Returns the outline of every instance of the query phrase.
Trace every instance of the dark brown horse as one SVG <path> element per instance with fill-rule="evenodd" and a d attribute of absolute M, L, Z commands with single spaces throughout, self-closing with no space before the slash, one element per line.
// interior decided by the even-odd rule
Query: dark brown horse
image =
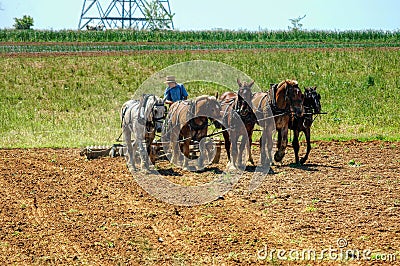
<path fill-rule="evenodd" d="M 316 91 L 316 87 L 305 88 L 303 105 L 304 107 L 304 115 L 301 117 L 296 117 L 292 120 L 289 121 L 289 129 L 294 130 L 293 139 L 292 143 L 295 155 L 296 164 L 304 164 L 308 158 L 309 154 L 311 150 L 310 133 L 310 129 L 312 125 L 313 121 L 313 115 L 321 112 L 321 107 L 320 100 L 321 98 L 320 94 Z M 300 132 L 304 132 L 307 144 L 307 148 L 305 156 L 299 160 L 299 140 L 298 140 Z"/>
<path fill-rule="evenodd" d="M 273 144 L 272 139 L 272 135 L 274 128 L 274 124 L 278 134 L 277 151 L 274 155 L 274 159 L 278 162 L 282 160 L 285 154 L 285 150 L 287 146 L 288 138 L 288 129 L 289 121 L 296 116 L 302 116 L 303 112 L 303 96 L 298 86 L 298 82 L 294 80 L 285 80 L 277 84 L 271 84 L 270 92 L 257 92 L 253 97 L 252 102 L 258 123 L 262 129 L 262 136 L 260 140 L 260 149 L 261 165 L 264 167 L 268 167 L 272 162 L 272 150 Z M 268 152 L 266 154 L 266 146 Z"/>
<path fill-rule="evenodd" d="M 166 119 L 163 136 L 166 137 L 162 140 L 169 142 L 172 155 L 172 163 L 183 166 L 183 168 L 187 169 L 190 150 L 189 147 L 191 141 L 199 141 L 207 136 L 208 126 L 208 119 L 220 120 L 221 107 L 220 104 L 214 96 L 208 96 L 204 95 L 198 97 L 194 100 L 186 100 L 173 103 L 170 108 Z M 198 166 L 202 168 L 204 156 L 200 156 L 198 160 Z"/>
<path fill-rule="evenodd" d="M 232 167 L 237 168 L 242 168 L 246 166 L 242 164 L 242 156 L 238 153 L 242 154 L 245 148 L 247 148 L 250 163 L 255 164 L 251 156 L 251 147 L 250 145 L 254 126 L 256 122 L 256 118 L 253 112 L 251 103 L 252 95 L 251 87 L 253 86 L 254 81 L 249 83 L 245 82 L 242 82 L 238 79 L 237 81 L 239 88 L 237 93 L 231 92 L 225 92 L 220 98 L 222 117 L 222 125 L 225 148 Z M 240 142 L 239 152 L 238 150 L 238 142 Z"/>

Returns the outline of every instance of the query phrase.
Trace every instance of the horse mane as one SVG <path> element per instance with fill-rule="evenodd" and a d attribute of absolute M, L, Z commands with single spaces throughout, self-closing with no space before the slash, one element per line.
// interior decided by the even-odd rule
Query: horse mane
<path fill-rule="evenodd" d="M 214 96 L 205 95 L 201 95 L 201 96 L 196 97 L 195 102 L 197 102 L 203 100 L 216 100 L 216 97 Z"/>
<path fill-rule="evenodd" d="M 204 100 L 208 101 L 209 100 L 213 101 L 211 100 L 217 101 L 217 97 L 216 99 L 215 96 L 203 95 L 201 95 L 197 97 L 196 96 L 195 100 L 190 102 L 189 112 L 195 115 L 196 114 L 197 104 L 199 102 Z"/>
<path fill-rule="evenodd" d="M 195 98 L 195 102 L 196 102 L 207 99 L 209 97 L 206 95 L 203 95 L 199 96 Z"/>
<path fill-rule="evenodd" d="M 152 116 L 152 110 L 154 105 L 156 101 L 156 96 L 154 95 L 147 95 L 148 98 L 146 102 L 145 111 L 145 117 L 147 121 L 151 121 L 152 119 L 151 114 Z"/>
<path fill-rule="evenodd" d="M 295 86 L 297 85 L 298 87 L 298 83 L 297 80 L 293 80 L 287 79 L 282 81 L 278 84 L 277 88 L 279 89 L 279 88 L 284 85 L 288 86 L 287 85 Z"/>
<path fill-rule="evenodd" d="M 277 88 L 279 88 L 285 84 L 286 84 L 286 80 L 284 80 L 280 82 L 277 86 Z"/>
<path fill-rule="evenodd" d="M 286 80 L 281 81 L 277 86 L 275 90 L 272 90 L 273 100 L 273 105 L 284 105 L 286 106 L 283 99 L 282 98 L 279 100 L 277 99 L 278 95 L 278 91 L 279 92 L 283 90 L 285 91 L 288 85 L 289 86 L 293 86 L 291 87 L 298 86 L 298 82 L 295 80 L 286 79 Z M 283 109 L 281 106 L 280 109 Z"/>

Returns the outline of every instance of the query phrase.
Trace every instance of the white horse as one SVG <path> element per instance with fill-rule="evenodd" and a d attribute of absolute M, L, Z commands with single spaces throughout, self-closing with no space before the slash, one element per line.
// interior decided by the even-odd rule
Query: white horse
<path fill-rule="evenodd" d="M 136 171 L 135 161 L 136 163 L 136 150 L 138 146 L 141 162 L 141 169 L 148 171 L 149 169 L 149 156 L 151 147 L 150 147 L 155 137 L 156 132 L 161 132 L 162 127 L 166 112 L 166 108 L 162 99 L 154 95 L 146 94 L 139 100 L 131 100 L 124 103 L 121 109 L 121 125 L 125 141 L 126 142 L 128 151 L 127 156 L 127 166 L 132 171 Z M 146 144 L 146 148 L 144 145 L 144 140 Z"/>

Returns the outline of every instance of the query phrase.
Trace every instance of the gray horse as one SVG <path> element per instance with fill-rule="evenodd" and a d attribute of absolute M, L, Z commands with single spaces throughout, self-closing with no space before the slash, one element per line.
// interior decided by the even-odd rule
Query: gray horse
<path fill-rule="evenodd" d="M 136 163 L 136 150 L 138 147 L 141 161 L 141 169 L 148 171 L 149 169 L 149 156 L 151 148 L 151 144 L 155 137 L 156 132 L 161 132 L 162 127 L 166 112 L 166 108 L 162 99 L 152 94 L 144 94 L 140 100 L 131 100 L 124 103 L 121 109 L 121 125 L 125 141 L 126 142 L 128 151 L 127 156 L 127 166 L 132 171 L 136 171 L 135 161 Z M 155 160 L 151 160 L 153 164 Z"/>

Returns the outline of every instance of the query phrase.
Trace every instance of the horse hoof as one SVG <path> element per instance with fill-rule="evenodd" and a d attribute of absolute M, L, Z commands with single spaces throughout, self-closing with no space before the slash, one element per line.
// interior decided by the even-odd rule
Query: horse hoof
<path fill-rule="evenodd" d="M 304 165 L 306 161 L 303 157 L 302 160 L 301 158 L 299 164 L 302 165 Z"/>
<path fill-rule="evenodd" d="M 183 170 L 188 171 L 196 171 L 197 170 L 196 167 L 192 166 L 187 166 L 183 167 Z"/>
<path fill-rule="evenodd" d="M 147 168 L 142 168 L 141 171 L 142 174 L 151 174 L 151 170 Z"/>
<path fill-rule="evenodd" d="M 280 154 L 282 153 L 275 153 L 274 158 L 275 161 L 277 162 L 281 162 L 284 157 L 285 153 Z"/>
<path fill-rule="evenodd" d="M 179 160 L 175 158 L 172 158 L 171 163 L 175 165 L 178 165 Z"/>
<path fill-rule="evenodd" d="M 264 161 L 262 162 L 261 163 L 261 167 L 264 168 L 271 167 L 269 166 L 274 165 L 268 161 Z"/>
<path fill-rule="evenodd" d="M 132 174 L 138 171 L 137 170 L 137 169 L 132 167 L 128 167 L 128 169 Z"/>
<path fill-rule="evenodd" d="M 246 165 L 244 164 L 240 164 L 239 166 L 238 164 L 238 169 L 244 171 L 246 169 Z"/>
<path fill-rule="evenodd" d="M 228 171 L 236 171 L 237 170 L 235 166 L 230 162 L 229 161 L 226 167 Z"/>
<path fill-rule="evenodd" d="M 204 163 L 204 161 L 198 161 L 197 164 L 197 168 L 200 169 L 204 169 L 205 168 Z"/>
<path fill-rule="evenodd" d="M 275 172 L 271 167 L 268 172 L 268 174 L 275 174 Z"/>

